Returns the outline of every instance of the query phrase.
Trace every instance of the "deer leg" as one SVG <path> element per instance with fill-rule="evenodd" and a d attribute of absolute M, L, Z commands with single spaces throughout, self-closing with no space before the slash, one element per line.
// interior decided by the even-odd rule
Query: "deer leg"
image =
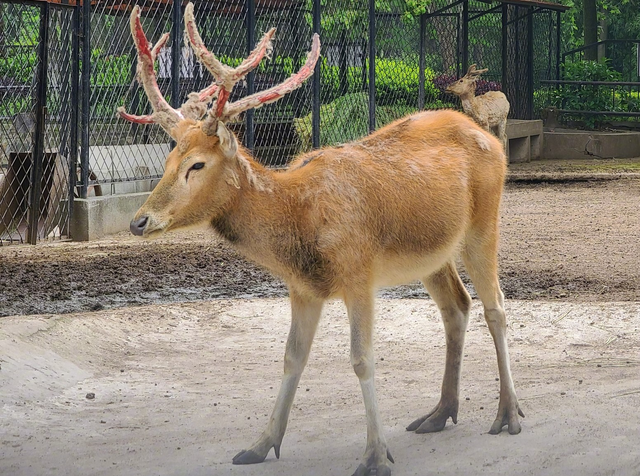
<path fill-rule="evenodd" d="M 519 407 L 510 369 L 509 354 L 506 335 L 507 326 L 503 304 L 503 294 L 500 288 L 497 273 L 497 246 L 498 236 L 497 225 L 480 230 L 472 230 L 467 238 L 463 252 L 463 258 L 466 269 L 474 285 L 476 291 L 484 306 L 484 315 L 496 348 L 500 383 L 500 395 L 498 413 L 489 433 L 494 434 L 500 433 L 503 427 L 508 426 L 509 434 L 518 434 L 522 430 L 517 415 L 525 417 Z"/>
<path fill-rule="evenodd" d="M 440 310 L 446 333 L 446 360 L 440 400 L 433 410 L 422 417 L 415 420 L 407 427 L 407 431 L 416 431 L 416 433 L 427 433 L 440 431 L 444 428 L 449 416 L 456 424 L 459 401 L 459 385 L 465 334 L 468 322 L 468 317 L 471 305 L 471 299 L 463 285 L 456 270 L 454 263 L 450 262 L 434 274 L 424 279 L 423 283 Z"/>
<path fill-rule="evenodd" d="M 508 155 L 508 139 L 506 133 L 506 121 L 502 122 L 501 122 L 496 125 L 496 134 L 502 143 L 504 149 L 504 153 Z"/>
<path fill-rule="evenodd" d="M 350 323 L 351 339 L 351 363 L 360 382 L 365 407 L 367 423 L 367 443 L 363 461 L 356 470 L 353 476 L 363 476 L 370 475 L 374 471 L 377 476 L 390 476 L 391 472 L 390 468 L 387 464 L 387 458 L 393 463 L 393 459 L 388 451 L 385 438 L 382 432 L 382 425 L 378 410 L 374 382 L 374 356 L 372 347 L 374 312 L 373 296 L 369 290 L 359 295 L 350 295 L 345 297 Z"/>
<path fill-rule="evenodd" d="M 250 464 L 263 462 L 272 447 L 279 459 L 281 442 L 284 436 L 290 411 L 301 375 L 307 362 L 310 350 L 322 309 L 323 301 L 304 298 L 291 291 L 292 320 L 286 348 L 284 362 L 284 375 L 271 417 L 265 430 L 260 437 L 251 447 L 238 453 L 233 459 L 233 464 Z"/>

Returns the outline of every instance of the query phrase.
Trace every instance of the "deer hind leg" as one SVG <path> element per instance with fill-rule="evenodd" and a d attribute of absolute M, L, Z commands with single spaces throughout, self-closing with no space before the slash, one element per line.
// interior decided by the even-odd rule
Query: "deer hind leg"
<path fill-rule="evenodd" d="M 437 272 L 422 281 L 426 289 L 437 305 L 440 310 L 446 333 L 446 360 L 440 401 L 431 412 L 413 422 L 407 427 L 407 431 L 416 431 L 416 433 L 427 433 L 441 431 L 445 426 L 447 420 L 450 416 L 456 424 L 459 401 L 459 384 L 465 334 L 471 303 L 471 299 L 460 279 L 453 262 L 450 262 Z"/>
<path fill-rule="evenodd" d="M 488 220 L 491 225 L 485 225 L 471 230 L 468 234 L 463 252 L 463 261 L 477 293 L 484 306 L 484 315 L 496 348 L 500 383 L 500 395 L 498 413 L 489 433 L 494 434 L 500 433 L 505 424 L 510 434 L 518 434 L 522 430 L 517 415 L 525 417 L 519 407 L 510 369 L 510 362 L 506 334 L 507 327 L 503 303 L 503 294 L 500 288 L 497 273 L 497 246 L 498 238 L 497 217 L 493 220 Z"/>
<path fill-rule="evenodd" d="M 263 462 L 272 447 L 276 455 L 279 459 L 281 442 L 284 436 L 290 411 L 301 375 L 307 362 L 310 350 L 322 309 L 323 301 L 319 300 L 311 300 L 301 297 L 291 290 L 292 321 L 285 352 L 284 365 L 284 375 L 271 417 L 265 430 L 257 441 L 249 448 L 238 453 L 233 459 L 233 464 L 250 464 Z"/>
<path fill-rule="evenodd" d="M 360 293 L 350 293 L 345 296 L 345 303 L 348 311 L 351 335 L 351 362 L 356 374 L 359 379 L 364 401 L 367 423 L 367 443 L 363 461 L 356 470 L 353 476 L 365 476 L 374 473 L 378 476 L 389 476 L 391 472 L 386 460 L 394 461 L 388 450 L 386 441 L 382 432 L 382 425 L 378 410 L 374 382 L 374 357 L 372 345 L 374 313 L 373 293 L 368 289 Z"/>

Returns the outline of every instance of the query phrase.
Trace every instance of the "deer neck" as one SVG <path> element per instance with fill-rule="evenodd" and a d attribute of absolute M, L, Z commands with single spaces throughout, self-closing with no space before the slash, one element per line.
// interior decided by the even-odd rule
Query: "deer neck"
<path fill-rule="evenodd" d="M 473 111 L 473 105 L 475 98 L 475 91 L 467 91 L 467 92 L 460 94 L 460 98 L 462 106 L 465 112 Z"/>
<path fill-rule="evenodd" d="M 239 181 L 226 205 L 211 220 L 212 227 L 229 243 L 255 262 L 272 269 L 274 268 L 275 253 L 271 252 L 273 240 L 271 236 L 277 227 L 273 225 L 281 221 L 281 216 L 286 209 L 286 198 L 287 194 L 281 182 L 277 177 L 278 173 L 264 167 L 249 157 L 242 156 L 236 171 Z"/>

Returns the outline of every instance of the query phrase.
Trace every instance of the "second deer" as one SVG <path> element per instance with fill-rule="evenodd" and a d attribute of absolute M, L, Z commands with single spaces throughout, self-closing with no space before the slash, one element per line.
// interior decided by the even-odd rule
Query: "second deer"
<path fill-rule="evenodd" d="M 465 76 L 450 85 L 446 90 L 447 93 L 455 94 L 460 97 L 464 112 L 474 119 L 478 124 L 486 130 L 493 133 L 499 138 L 503 146 L 506 153 L 508 149 L 506 130 L 507 118 L 510 108 L 509 102 L 505 94 L 500 91 L 489 91 L 482 95 L 476 97 L 476 83 L 480 75 L 488 71 L 488 69 L 477 70 L 475 63 L 469 67 Z"/>

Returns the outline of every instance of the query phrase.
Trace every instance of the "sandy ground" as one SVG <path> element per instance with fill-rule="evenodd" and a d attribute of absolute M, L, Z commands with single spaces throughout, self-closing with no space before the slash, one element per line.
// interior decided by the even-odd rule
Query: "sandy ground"
<path fill-rule="evenodd" d="M 268 420 L 282 370 L 282 355 L 289 322 L 287 301 L 279 298 L 162 305 L 56 316 L 11 317 L 0 320 L 0 474 L 13 476 L 62 475 L 349 475 L 358 464 L 366 442 L 364 412 L 357 380 L 349 366 L 348 329 L 345 311 L 339 302 L 328 304 L 292 413 L 279 462 L 271 453 L 265 464 L 242 467 L 230 465 L 231 457 L 258 436 Z M 580 303 L 507 301 L 513 374 L 525 417 L 521 435 L 487 435 L 497 409 L 497 369 L 492 343 L 478 303 L 474 302 L 465 355 L 458 426 L 450 423 L 440 434 L 418 435 L 404 431 L 404 426 L 436 404 L 444 361 L 444 335 L 436 309 L 429 300 L 378 300 L 377 375 L 380 408 L 397 475 L 636 475 L 640 474 L 640 446 L 638 440 L 640 393 L 640 303 Z"/>

